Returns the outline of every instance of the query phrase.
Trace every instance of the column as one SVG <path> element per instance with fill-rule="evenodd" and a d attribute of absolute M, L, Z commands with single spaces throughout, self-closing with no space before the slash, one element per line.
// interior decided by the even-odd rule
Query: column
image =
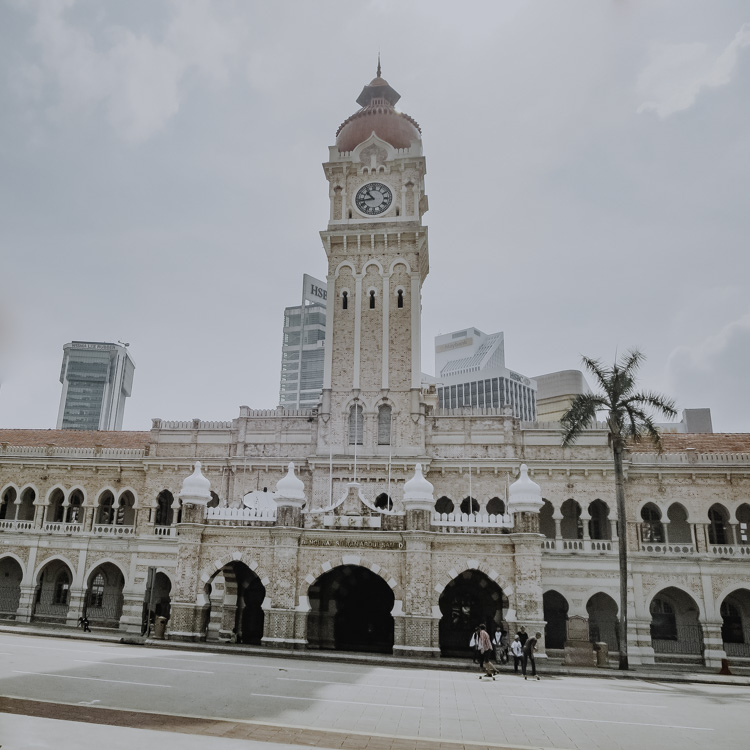
<path fill-rule="evenodd" d="M 131 588 L 123 590 L 123 604 L 121 616 L 119 622 L 119 629 L 134 635 L 140 635 L 143 624 L 143 608 L 145 596 L 145 582 L 142 590 Z"/>
<path fill-rule="evenodd" d="M 302 530 L 298 528 L 276 527 L 271 529 L 271 536 L 273 547 L 273 579 L 265 582 L 266 592 L 263 644 L 283 648 L 302 648 L 306 643 L 306 638 L 299 638 L 296 626 L 297 614 L 296 610 L 297 600 L 297 561 Z"/>
<path fill-rule="evenodd" d="M 439 607 L 432 608 L 432 598 L 434 594 L 434 583 L 431 576 L 432 564 L 432 534 L 414 531 L 404 533 L 405 546 L 405 569 L 403 592 L 404 602 L 396 601 L 393 609 L 394 623 L 394 654 L 400 655 L 438 657 L 440 653 L 438 637 L 438 629 L 434 624 L 440 620 Z"/>
<path fill-rule="evenodd" d="M 703 630 L 704 651 L 703 655 L 705 667 L 720 669 L 722 660 L 727 658 L 724 648 L 722 633 L 722 621 L 713 621 L 709 622 L 701 622 L 702 632 Z"/>
<path fill-rule="evenodd" d="M 382 304 L 382 360 L 381 383 L 381 389 L 385 390 L 389 389 L 389 315 L 390 299 L 389 284 L 390 274 L 385 273 L 383 277 Z"/>
<path fill-rule="evenodd" d="M 358 274 L 355 277 L 355 322 L 354 333 L 353 356 L 353 381 L 352 388 L 359 391 L 360 385 L 361 339 L 362 294 L 362 276 Z"/>

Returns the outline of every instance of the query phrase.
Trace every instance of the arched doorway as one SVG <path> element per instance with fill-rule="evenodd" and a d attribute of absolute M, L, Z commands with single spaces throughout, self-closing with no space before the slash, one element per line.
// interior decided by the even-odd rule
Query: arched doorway
<path fill-rule="evenodd" d="M 750 657 L 750 592 L 746 589 L 738 589 L 727 596 L 722 603 L 720 609 L 722 620 L 722 639 L 724 649 L 728 657 Z"/>
<path fill-rule="evenodd" d="M 19 604 L 21 591 L 20 586 L 23 575 L 23 571 L 20 564 L 12 557 L 0 558 L 0 618 L 5 619 L 15 619 L 16 614 Z"/>
<path fill-rule="evenodd" d="M 586 607 L 589 620 L 589 634 L 591 642 L 606 642 L 610 652 L 619 652 L 618 623 L 618 605 L 612 597 L 601 592 L 592 596 L 587 603 Z"/>
<path fill-rule="evenodd" d="M 73 579 L 73 574 L 67 563 L 56 559 L 45 565 L 39 573 L 35 592 L 32 619 L 39 621 L 57 622 L 66 620 L 70 602 L 70 591 Z"/>
<path fill-rule="evenodd" d="M 234 640 L 238 643 L 260 645 L 263 635 L 265 617 L 262 605 L 266 595 L 265 589 L 259 577 L 246 565 L 239 561 L 232 561 L 215 573 L 206 585 L 206 593 L 209 604 L 205 613 L 203 631 L 208 639 Z"/>
<path fill-rule="evenodd" d="M 650 603 L 651 623 L 651 637 L 656 661 L 679 661 L 699 663 L 704 649 L 702 628 L 699 619 L 698 606 L 691 596 L 678 588 L 670 587 L 658 592 Z"/>
<path fill-rule="evenodd" d="M 553 590 L 543 593 L 543 615 L 546 622 L 545 629 L 545 643 L 547 649 L 564 649 L 567 638 L 567 625 L 569 605 L 565 597 Z"/>
<path fill-rule="evenodd" d="M 100 565 L 92 571 L 88 578 L 84 612 L 91 624 L 101 627 L 117 628 L 122 614 L 123 600 L 124 576 L 118 567 L 109 562 Z"/>
<path fill-rule="evenodd" d="M 171 613 L 171 599 L 170 595 L 172 584 L 168 576 L 164 573 L 160 571 L 156 571 L 151 583 L 151 587 L 146 589 L 144 596 L 142 620 L 142 635 L 147 632 L 150 620 L 152 627 L 158 617 L 165 617 L 169 620 Z"/>
<path fill-rule="evenodd" d="M 322 575 L 310 586 L 308 593 L 311 609 L 308 614 L 307 627 L 308 648 L 314 648 L 379 653 L 392 653 L 394 638 L 394 621 L 391 614 L 395 599 L 393 591 L 382 578 L 366 568 L 355 565 L 342 565 Z"/>
<path fill-rule="evenodd" d="M 463 572 L 451 581 L 445 588 L 439 599 L 439 606 L 442 615 L 439 626 L 439 643 L 442 656 L 467 657 L 471 655 L 470 641 L 474 630 L 478 625 L 484 623 L 493 635 L 498 625 L 502 625 L 508 604 L 500 586 L 481 571 L 471 569 Z"/>

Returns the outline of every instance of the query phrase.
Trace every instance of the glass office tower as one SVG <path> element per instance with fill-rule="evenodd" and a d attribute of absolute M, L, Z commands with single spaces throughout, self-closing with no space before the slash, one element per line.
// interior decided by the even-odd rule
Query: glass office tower
<path fill-rule="evenodd" d="M 327 285 L 323 282 L 306 274 L 303 277 L 302 305 L 284 308 L 284 319 L 280 389 L 280 406 L 289 409 L 311 408 L 316 406 L 320 398 L 323 382 L 326 317 Z"/>
<path fill-rule="evenodd" d="M 131 395 L 135 365 L 128 352 L 126 345 L 101 342 L 86 342 L 74 341 L 63 346 L 64 352 L 60 378 L 63 387 L 56 429 L 101 430 L 118 430 L 122 429 L 125 399 Z"/>

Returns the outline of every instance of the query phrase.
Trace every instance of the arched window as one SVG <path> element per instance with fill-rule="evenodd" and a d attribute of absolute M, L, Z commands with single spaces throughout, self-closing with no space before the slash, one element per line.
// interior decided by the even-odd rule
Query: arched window
<path fill-rule="evenodd" d="M 611 527 L 608 516 L 609 514 L 609 507 L 600 499 L 595 499 L 589 506 L 589 513 L 591 517 L 589 521 L 589 535 L 592 540 L 609 540 Z"/>
<path fill-rule="evenodd" d="M 674 610 L 670 603 L 660 598 L 657 598 L 652 601 L 650 608 L 650 612 L 652 616 L 651 629 L 651 638 L 658 640 L 677 640 L 677 628 Z"/>
<path fill-rule="evenodd" d="M 730 543 L 727 525 L 728 516 L 727 512 L 722 506 L 717 504 L 711 507 L 708 512 L 709 524 L 708 532 L 710 544 L 717 544 L 722 545 Z"/>
<path fill-rule="evenodd" d="M 67 605 L 70 587 L 70 579 L 66 571 L 61 571 L 56 578 L 53 594 L 53 604 L 58 605 Z"/>
<path fill-rule="evenodd" d="M 468 514 L 475 514 L 479 512 L 479 503 L 475 498 L 467 496 L 467 497 L 463 499 L 460 505 L 461 513 Z"/>
<path fill-rule="evenodd" d="M 95 577 L 92 583 L 89 595 L 89 602 L 88 606 L 94 608 L 101 608 L 103 605 L 103 601 L 105 585 L 105 579 L 103 573 L 99 572 Z"/>
<path fill-rule="evenodd" d="M 449 497 L 445 496 L 441 496 L 436 502 L 435 506 L 435 510 L 439 513 L 444 514 L 448 514 L 453 512 L 455 507 L 453 501 Z"/>
<path fill-rule="evenodd" d="M 343 290 L 342 295 L 342 309 L 347 311 L 348 307 L 348 292 Z"/>
<path fill-rule="evenodd" d="M 402 289 L 399 289 L 397 293 L 397 307 L 399 308 L 403 308 L 404 304 L 404 294 Z"/>
<path fill-rule="evenodd" d="M 172 522 L 172 505 L 174 498 L 171 492 L 167 490 L 163 490 L 157 497 L 157 504 L 155 520 L 155 525 L 160 526 L 169 526 Z"/>
<path fill-rule="evenodd" d="M 388 405 L 381 405 L 378 411 L 378 445 L 390 445 L 391 443 L 392 408 Z"/>
<path fill-rule="evenodd" d="M 491 515 L 503 515 L 505 512 L 505 504 L 503 500 L 498 497 L 493 497 L 488 501 L 487 506 L 487 513 Z"/>
<path fill-rule="evenodd" d="M 642 542 L 664 543 L 664 532 L 663 525 L 661 521 L 661 512 L 659 508 L 652 503 L 647 503 L 641 510 L 641 517 L 643 521 L 642 528 Z"/>
<path fill-rule="evenodd" d="M 115 519 L 114 502 L 114 498 L 111 492 L 107 492 L 99 499 L 99 507 L 97 523 L 102 525 L 107 524 L 113 524 Z"/>
<path fill-rule="evenodd" d="M 382 493 L 378 495 L 375 501 L 375 507 L 380 509 L 387 510 L 392 510 L 393 506 L 392 500 L 387 493 Z"/>
<path fill-rule="evenodd" d="M 374 290 L 370 290 L 369 295 L 369 308 L 371 309 L 375 309 L 375 292 Z"/>
<path fill-rule="evenodd" d="M 349 414 L 349 445 L 363 445 L 363 410 L 361 405 L 357 404 L 351 407 Z"/>
<path fill-rule="evenodd" d="M 78 490 L 76 490 L 70 494 L 69 505 L 66 516 L 66 522 L 71 523 L 80 523 L 83 519 L 83 508 L 82 510 L 83 498 L 82 493 Z"/>

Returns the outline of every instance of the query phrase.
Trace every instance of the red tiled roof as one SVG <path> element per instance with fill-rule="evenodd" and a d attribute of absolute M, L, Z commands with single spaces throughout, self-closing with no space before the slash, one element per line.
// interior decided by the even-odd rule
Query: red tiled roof
<path fill-rule="evenodd" d="M 4 443 L 15 446 L 40 447 L 48 446 L 63 447 L 73 447 L 136 448 L 146 448 L 150 442 L 150 433 L 146 431 L 97 431 L 63 430 L 0 429 L 0 445 Z"/>
<path fill-rule="evenodd" d="M 677 453 L 692 450 L 698 453 L 750 453 L 750 433 L 696 433 L 674 434 L 667 433 L 661 435 L 662 449 L 664 453 Z M 655 446 L 646 439 L 638 444 L 632 444 L 628 447 L 631 452 L 643 453 L 655 452 Z"/>

